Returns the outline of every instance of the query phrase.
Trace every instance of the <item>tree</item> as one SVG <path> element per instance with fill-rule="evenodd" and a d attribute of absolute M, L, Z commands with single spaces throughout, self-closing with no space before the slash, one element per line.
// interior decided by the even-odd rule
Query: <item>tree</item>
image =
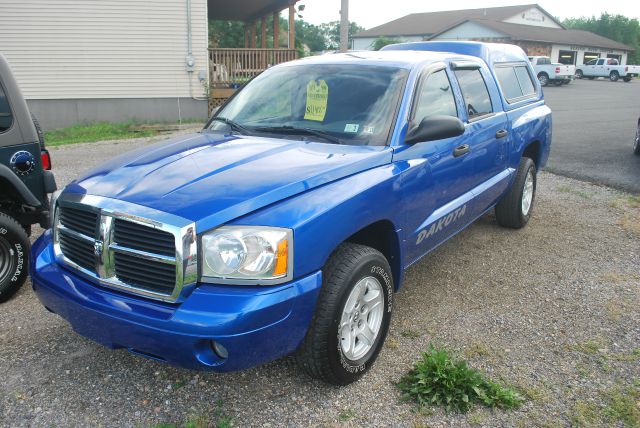
<path fill-rule="evenodd" d="M 332 22 L 320 24 L 320 28 L 325 37 L 326 41 L 326 49 L 333 50 L 338 50 L 340 47 L 340 21 L 332 21 Z M 354 22 L 350 22 L 349 29 L 349 39 L 351 40 L 353 35 L 364 30 L 365 29 Z"/>
<path fill-rule="evenodd" d="M 243 22 L 235 21 L 215 21 L 211 20 L 209 23 L 209 44 L 211 47 L 224 48 L 233 48 L 244 47 L 244 31 L 245 25 Z"/>
<path fill-rule="evenodd" d="M 374 42 L 372 46 L 373 50 L 377 51 L 381 49 L 385 46 L 392 44 L 400 43 L 403 41 L 395 38 L 379 37 Z"/>
<path fill-rule="evenodd" d="M 636 64 L 640 63 L 640 23 L 638 19 L 626 17 L 622 15 L 611 15 L 607 13 L 603 13 L 598 19 L 594 16 L 588 18 L 584 17 L 564 19 L 563 23 L 566 27 L 576 29 L 589 31 L 625 44 L 635 49 L 635 52 L 629 52 L 627 63 L 632 64 Z"/>

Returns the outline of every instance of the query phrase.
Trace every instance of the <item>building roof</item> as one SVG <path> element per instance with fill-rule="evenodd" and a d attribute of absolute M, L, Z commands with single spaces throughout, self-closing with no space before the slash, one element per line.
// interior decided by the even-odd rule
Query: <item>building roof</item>
<path fill-rule="evenodd" d="M 300 0 L 207 0 L 208 4 L 208 11 L 209 19 L 214 20 L 225 20 L 252 21 L 272 13 L 288 8 L 291 3 L 295 3 Z"/>
<path fill-rule="evenodd" d="M 559 29 L 535 26 L 515 24 L 483 19 L 474 19 L 472 20 L 465 20 L 487 27 L 504 34 L 514 41 L 529 41 L 576 45 L 588 47 L 634 51 L 632 47 L 596 34 L 588 31 L 569 29 Z M 439 34 L 454 28 L 462 23 L 458 22 L 448 28 L 444 28 L 440 32 L 433 35 L 429 38 L 434 38 Z"/>
<path fill-rule="evenodd" d="M 442 31 L 466 20 L 483 19 L 491 20 L 496 22 L 505 20 L 533 8 L 537 8 L 544 12 L 551 17 L 546 11 L 536 4 L 528 4 L 524 5 L 460 10 L 420 13 L 411 14 L 382 25 L 370 29 L 356 34 L 353 37 L 407 36 L 416 35 L 428 36 Z M 560 22 L 554 20 L 558 25 L 563 26 Z"/>

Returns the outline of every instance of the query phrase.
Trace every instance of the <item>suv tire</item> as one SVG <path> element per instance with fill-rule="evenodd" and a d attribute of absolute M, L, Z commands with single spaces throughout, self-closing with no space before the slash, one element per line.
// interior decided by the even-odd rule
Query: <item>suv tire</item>
<path fill-rule="evenodd" d="M 610 81 L 615 82 L 619 79 L 619 73 L 616 71 L 612 71 L 609 76 Z"/>
<path fill-rule="evenodd" d="M 536 166 L 532 159 L 523 157 L 520 162 L 513 185 L 509 191 L 500 201 L 496 206 L 495 210 L 497 221 L 501 226 L 516 229 L 524 227 L 530 219 L 534 204 L 537 180 Z"/>
<path fill-rule="evenodd" d="M 367 246 L 351 243 L 344 243 L 336 249 L 323 269 L 323 282 L 313 318 L 306 336 L 296 354 L 296 360 L 303 371 L 312 377 L 336 385 L 346 385 L 359 379 L 371 367 L 382 347 L 387 334 L 391 317 L 393 293 L 393 278 L 388 261 L 379 251 Z"/>
<path fill-rule="evenodd" d="M 11 217 L 3 213 L 0 213 L 0 302 L 7 301 L 23 284 L 27 278 L 29 247 L 30 245 L 28 237 L 22 226 Z"/>

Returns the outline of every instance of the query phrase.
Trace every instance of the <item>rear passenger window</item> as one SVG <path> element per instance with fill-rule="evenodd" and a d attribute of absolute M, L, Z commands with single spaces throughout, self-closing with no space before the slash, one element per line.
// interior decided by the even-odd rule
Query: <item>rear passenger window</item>
<path fill-rule="evenodd" d="M 505 98 L 509 102 L 516 101 L 523 98 L 529 97 L 535 94 L 535 87 L 533 83 L 532 78 L 526 66 L 522 65 L 503 65 L 495 67 L 495 72 L 496 76 Z"/>
<path fill-rule="evenodd" d="M 533 83 L 532 77 L 527 67 L 525 66 L 515 66 L 515 74 L 517 75 L 518 81 L 522 90 L 523 96 L 529 96 L 535 94 L 535 87 Z"/>
<path fill-rule="evenodd" d="M 454 97 L 449 80 L 444 69 L 429 75 L 421 85 L 417 99 L 415 112 L 413 118 L 416 123 L 420 123 L 424 118 L 436 115 L 444 115 L 457 117 L 457 111 Z"/>
<path fill-rule="evenodd" d="M 470 120 L 493 112 L 491 101 L 485 82 L 479 69 L 462 69 L 454 71 L 459 83 Z"/>
<path fill-rule="evenodd" d="M 3 88 L 0 84 L 0 132 L 4 132 L 10 128 L 13 120 L 11 111 Z"/>

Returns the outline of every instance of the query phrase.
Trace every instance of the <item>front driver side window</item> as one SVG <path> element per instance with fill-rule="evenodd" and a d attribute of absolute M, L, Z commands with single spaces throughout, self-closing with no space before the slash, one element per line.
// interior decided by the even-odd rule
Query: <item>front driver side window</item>
<path fill-rule="evenodd" d="M 413 122 L 418 124 L 425 118 L 436 115 L 444 115 L 457 117 L 457 111 L 454 97 L 450 83 L 445 70 L 440 70 L 428 76 L 420 85 L 413 117 Z"/>

